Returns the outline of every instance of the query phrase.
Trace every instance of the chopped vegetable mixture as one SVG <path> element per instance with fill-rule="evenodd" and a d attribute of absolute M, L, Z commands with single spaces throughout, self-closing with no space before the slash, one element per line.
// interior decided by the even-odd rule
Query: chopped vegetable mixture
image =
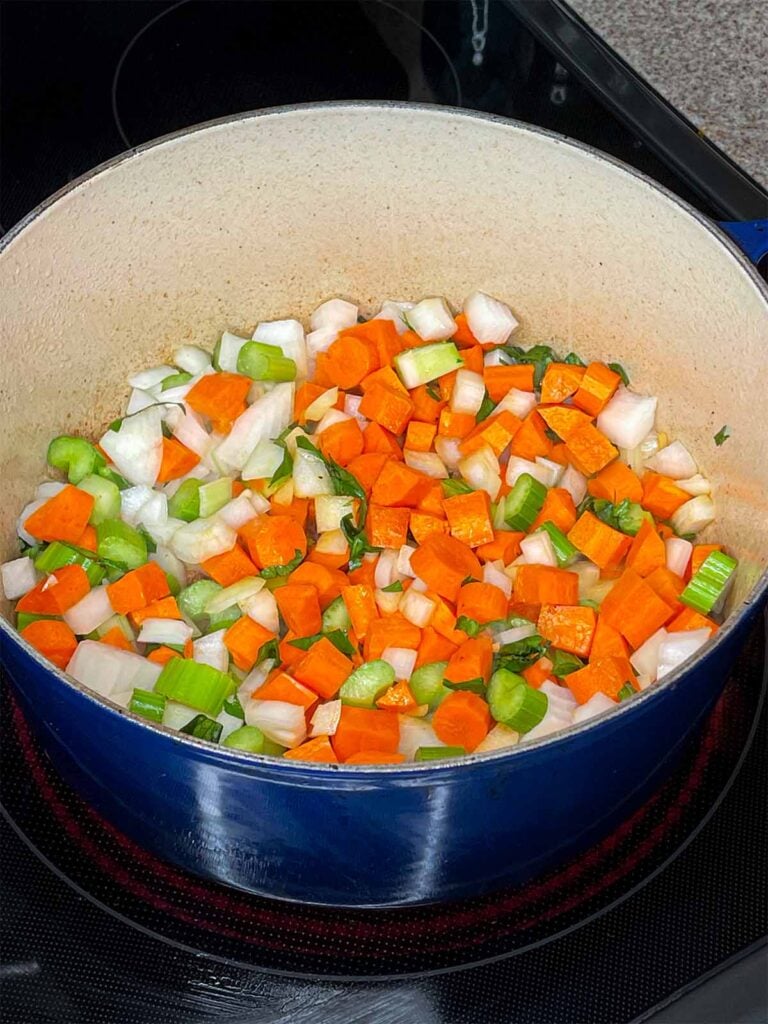
<path fill-rule="evenodd" d="M 212 354 L 185 344 L 169 363 L 134 374 L 126 412 L 98 440 L 58 436 L 48 448 L 48 463 L 64 479 L 44 482 L 18 519 L 22 556 L 1 566 L 3 586 L 23 639 L 80 683 L 150 721 L 238 750 L 304 761 L 379 765 L 459 757 L 535 740 L 613 708 L 674 670 L 713 635 L 737 562 L 718 545 L 697 543 L 697 535 L 716 518 L 709 485 L 686 446 L 655 431 L 657 399 L 633 392 L 623 366 L 558 355 L 548 344 L 524 350 L 509 341 L 519 324 L 507 304 L 476 291 L 456 316 L 442 298 L 385 303 L 377 316 L 363 322 L 355 305 L 336 297 L 314 310 L 308 335 L 296 319 L 259 324 L 251 340 L 225 331 Z"/>

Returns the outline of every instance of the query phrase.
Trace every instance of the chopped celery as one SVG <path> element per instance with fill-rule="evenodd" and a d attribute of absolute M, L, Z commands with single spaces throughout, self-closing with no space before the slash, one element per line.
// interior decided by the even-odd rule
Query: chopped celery
<path fill-rule="evenodd" d="M 37 614 L 25 612 L 16 612 L 16 628 L 20 633 L 24 629 L 31 623 L 40 620 L 48 620 L 56 618 L 55 616 Z"/>
<path fill-rule="evenodd" d="M 444 497 L 448 498 L 458 495 L 471 493 L 474 489 L 463 480 L 455 478 L 447 478 L 440 481 Z"/>
<path fill-rule="evenodd" d="M 431 710 L 435 710 L 450 691 L 443 683 L 444 673 L 448 663 L 445 661 L 422 665 L 413 672 L 409 681 L 409 685 L 414 697 L 418 704 L 427 704 Z"/>
<path fill-rule="evenodd" d="M 488 689 L 488 700 L 492 716 L 497 721 L 521 733 L 526 733 L 539 723 L 547 711 L 548 701 L 547 695 L 528 685 L 520 675 L 502 668 L 496 671 L 491 678 Z"/>
<path fill-rule="evenodd" d="M 224 699 L 231 693 L 232 677 L 210 666 L 182 658 L 174 658 L 166 663 L 155 685 L 155 692 L 162 694 L 172 700 L 212 716 L 219 715 Z"/>
<path fill-rule="evenodd" d="M 105 570 L 91 553 L 59 541 L 53 541 L 34 560 L 35 568 L 44 573 L 49 574 L 55 570 L 68 565 L 81 565 L 86 572 L 91 587 L 98 585 L 105 576 Z"/>
<path fill-rule="evenodd" d="M 206 633 L 215 632 L 223 628 L 228 628 L 241 618 L 243 613 L 236 604 L 220 612 L 209 615 L 208 624 L 205 630 Z"/>
<path fill-rule="evenodd" d="M 551 648 L 548 655 L 553 665 L 551 672 L 554 676 L 561 678 L 571 673 L 584 668 L 584 662 L 576 656 L 570 653 L 555 648 Z"/>
<path fill-rule="evenodd" d="M 213 719 L 203 714 L 198 714 L 185 725 L 180 728 L 179 732 L 187 734 L 197 738 L 217 743 L 220 737 L 222 730 L 222 725 Z"/>
<path fill-rule="evenodd" d="M 456 625 L 456 629 L 461 630 L 466 633 L 468 637 L 476 637 L 483 627 L 481 623 L 476 620 L 462 615 L 457 618 Z"/>
<path fill-rule="evenodd" d="M 218 511 L 232 499 L 232 478 L 223 477 L 199 486 L 199 514 L 200 518 L 206 518 Z"/>
<path fill-rule="evenodd" d="M 186 522 L 190 522 L 200 517 L 200 497 L 201 481 L 195 478 L 191 478 L 182 482 L 176 491 L 168 501 L 168 512 L 170 516 L 180 519 Z"/>
<path fill-rule="evenodd" d="M 147 546 L 145 538 L 135 529 L 120 519 L 107 519 L 96 526 L 98 556 L 107 560 L 127 570 L 132 570 L 144 564 L 147 560 Z"/>
<path fill-rule="evenodd" d="M 237 359 L 237 372 L 258 381 L 278 381 L 283 382 L 295 380 L 297 371 L 296 364 L 294 360 L 285 356 L 279 347 L 256 341 L 249 341 L 240 348 Z"/>
<path fill-rule="evenodd" d="M 569 541 L 567 537 L 554 523 L 547 521 L 540 526 L 536 532 L 545 532 L 549 535 L 557 560 L 559 566 L 566 566 L 571 564 L 578 557 L 579 553 L 578 549 Z"/>
<path fill-rule="evenodd" d="M 128 481 L 114 470 L 107 466 L 97 468 L 97 475 L 115 484 L 120 491 L 128 489 L 130 485 Z"/>
<path fill-rule="evenodd" d="M 466 749 L 461 746 L 422 746 L 417 748 L 414 754 L 414 761 L 419 762 L 441 760 L 466 756 Z"/>
<path fill-rule="evenodd" d="M 332 601 L 325 610 L 322 615 L 322 628 L 325 633 L 338 629 L 346 631 L 350 628 L 351 622 L 343 599 L 340 595 Z"/>
<path fill-rule="evenodd" d="M 627 700 L 634 696 L 636 692 L 631 683 L 625 683 L 619 690 L 617 694 L 617 700 L 620 702 Z"/>
<path fill-rule="evenodd" d="M 421 346 L 404 351 L 394 357 L 395 367 L 405 387 L 411 389 L 427 383 L 464 366 L 463 362 L 454 342 L 445 341 Z"/>
<path fill-rule="evenodd" d="M 737 560 L 720 551 L 713 551 L 707 557 L 680 595 L 680 601 L 702 614 L 707 615 L 711 612 L 726 593 L 737 565 Z"/>
<path fill-rule="evenodd" d="M 89 522 L 95 526 L 107 519 L 118 519 L 121 513 L 120 490 L 116 483 L 97 474 L 85 476 L 78 484 L 79 489 L 91 494 L 94 499 L 94 503 Z"/>
<path fill-rule="evenodd" d="M 221 585 L 210 579 L 199 579 L 182 590 L 178 596 L 177 601 L 179 607 L 183 614 L 195 622 L 206 621 L 205 608 L 208 603 L 214 596 L 222 591 Z"/>
<path fill-rule="evenodd" d="M 539 513 L 546 497 L 547 488 L 541 482 L 524 472 L 517 480 L 512 489 L 506 497 L 504 515 L 505 521 L 512 530 L 528 531 Z"/>
<path fill-rule="evenodd" d="M 222 745 L 228 747 L 252 753 L 260 753 L 267 752 L 264 750 L 266 738 L 261 730 L 255 726 L 244 725 L 231 733 L 222 741 Z"/>
<path fill-rule="evenodd" d="M 244 721 L 244 710 L 236 694 L 232 694 L 226 698 L 223 704 L 223 711 L 232 717 L 236 717 Z"/>
<path fill-rule="evenodd" d="M 188 383 L 192 378 L 192 374 L 183 370 L 182 372 L 172 374 L 162 380 L 161 385 L 161 391 L 165 391 L 173 388 L 182 386 Z"/>
<path fill-rule="evenodd" d="M 85 477 L 95 472 L 99 467 L 105 465 L 105 461 L 93 444 L 82 438 L 63 435 L 56 438 L 50 443 L 47 454 L 47 461 L 52 467 L 67 473 L 68 483 L 77 484 Z"/>
<path fill-rule="evenodd" d="M 118 627 L 129 642 L 134 642 L 136 635 L 127 618 L 122 615 L 115 614 L 111 616 L 106 621 L 96 628 L 96 633 L 99 638 L 103 637 L 107 633 L 116 626 Z"/>
<path fill-rule="evenodd" d="M 343 703 L 357 707 L 372 708 L 375 704 L 376 699 L 382 695 L 395 681 L 395 673 L 393 668 L 386 662 L 382 660 L 374 660 L 365 663 L 357 668 L 343 683 L 338 694 Z"/>
<path fill-rule="evenodd" d="M 162 722 L 166 699 L 163 695 L 143 689 L 135 688 L 129 704 L 129 710 L 143 717 L 156 722 Z"/>

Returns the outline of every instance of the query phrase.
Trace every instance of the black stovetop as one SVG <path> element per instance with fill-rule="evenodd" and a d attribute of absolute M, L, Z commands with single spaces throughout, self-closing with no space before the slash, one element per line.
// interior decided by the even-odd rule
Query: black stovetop
<path fill-rule="evenodd" d="M 337 913 L 255 899 L 198 881 L 155 860 L 107 825 L 56 779 L 9 694 L 3 689 L 0 758 L 0 997 L 7 1024 L 138 1024 L 232 1022 L 467 1024 L 644 1020 L 660 1006 L 758 948 L 767 936 L 766 851 L 762 833 L 767 764 L 763 633 L 761 623 L 740 660 L 717 709 L 672 781 L 618 831 L 580 860 L 524 889 L 456 905 L 404 911 Z M 200 121 L 258 107 L 322 99 L 394 99 L 460 105 L 519 118 L 589 142 L 645 171 L 713 217 L 732 219 L 761 216 L 766 198 L 751 180 L 699 136 L 610 53 L 559 1 L 490 0 L 483 44 L 484 0 L 333 2 L 38 2 L 2 3 L 2 166 L 0 218 L 6 230 L 51 192 L 124 148 Z M 737 1000 L 723 1010 L 710 995 L 702 1020 L 739 1020 Z"/>

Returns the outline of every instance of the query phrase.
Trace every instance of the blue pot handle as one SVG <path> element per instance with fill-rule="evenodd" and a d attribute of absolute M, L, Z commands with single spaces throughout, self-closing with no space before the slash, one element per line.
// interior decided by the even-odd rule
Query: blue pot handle
<path fill-rule="evenodd" d="M 725 231 L 753 263 L 757 264 L 764 256 L 768 255 L 768 218 L 749 221 L 719 222 L 719 227 Z"/>

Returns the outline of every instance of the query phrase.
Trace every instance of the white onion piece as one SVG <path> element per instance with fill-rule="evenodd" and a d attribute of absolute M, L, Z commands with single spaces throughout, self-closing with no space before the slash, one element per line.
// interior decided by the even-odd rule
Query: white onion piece
<path fill-rule="evenodd" d="M 35 493 L 35 499 L 49 499 L 64 490 L 67 484 L 57 481 L 42 481 L 37 487 Z"/>
<path fill-rule="evenodd" d="M 262 494 L 250 489 L 245 492 L 258 515 L 269 510 L 270 506 L 269 500 Z"/>
<path fill-rule="evenodd" d="M 522 474 L 528 474 L 546 486 L 550 485 L 546 482 L 550 479 L 551 474 L 547 468 L 539 464 L 517 456 L 510 456 L 507 463 L 506 472 L 506 483 L 512 488 Z"/>
<path fill-rule="evenodd" d="M 662 643 L 669 635 L 666 629 L 661 628 L 654 633 L 636 650 L 630 656 L 630 663 L 637 674 L 648 677 L 651 681 L 655 681 L 657 677 L 659 657 L 659 650 Z"/>
<path fill-rule="evenodd" d="M 412 760 L 417 749 L 423 746 L 446 746 L 443 742 L 438 738 L 430 723 L 419 718 L 415 718 L 408 715 L 398 715 L 399 727 L 399 737 L 398 752 L 404 755 L 407 760 Z"/>
<path fill-rule="evenodd" d="M 435 602 L 423 593 L 414 589 L 413 584 L 406 592 L 399 596 L 398 609 L 405 619 L 419 628 L 424 628 L 429 624 L 436 607 Z"/>
<path fill-rule="evenodd" d="M 257 513 L 249 494 L 242 491 L 238 496 L 223 506 L 216 514 L 225 524 L 237 530 L 256 517 Z"/>
<path fill-rule="evenodd" d="M 434 479 L 444 479 L 448 478 L 449 474 L 447 467 L 440 457 L 436 452 L 423 452 L 404 449 L 404 461 L 407 466 Z"/>
<path fill-rule="evenodd" d="M 178 528 L 170 539 L 169 545 L 173 553 L 185 563 L 198 564 L 210 558 L 231 550 L 236 543 L 237 535 L 234 530 L 215 516 L 195 520 Z"/>
<path fill-rule="evenodd" d="M 459 369 L 456 373 L 455 380 L 450 402 L 451 410 L 455 413 L 462 413 L 472 415 L 476 415 L 482 404 L 485 394 L 485 383 L 481 374 L 467 369 Z"/>
<path fill-rule="evenodd" d="M 271 478 L 280 465 L 284 457 L 284 450 L 278 445 L 267 439 L 263 439 L 255 446 L 242 471 L 242 479 L 246 481 Z"/>
<path fill-rule="evenodd" d="M 244 607 L 251 598 L 261 592 L 265 585 L 265 581 L 260 577 L 246 577 L 216 593 L 209 599 L 204 608 L 205 615 L 215 616 L 235 606 Z"/>
<path fill-rule="evenodd" d="M 321 495 L 333 495 L 334 487 L 324 461 L 310 452 L 303 449 L 297 448 L 294 456 L 293 475 L 294 494 L 298 497 L 317 497 Z"/>
<path fill-rule="evenodd" d="M 161 666 L 139 655 L 97 641 L 83 640 L 78 645 L 66 669 L 68 674 L 101 696 L 110 698 L 135 688 L 152 689 L 161 671 Z"/>
<path fill-rule="evenodd" d="M 496 406 L 495 413 L 498 414 L 503 411 L 507 411 L 511 413 L 519 419 L 523 419 L 537 406 L 537 400 L 534 393 L 512 388 L 507 393 Z"/>
<path fill-rule="evenodd" d="M 712 523 L 716 517 L 716 512 L 714 503 L 709 495 L 699 495 L 686 502 L 678 508 L 671 518 L 670 523 L 677 534 L 696 534 Z"/>
<path fill-rule="evenodd" d="M 238 716 L 230 714 L 224 707 L 214 720 L 222 726 L 218 741 L 220 745 L 230 735 L 243 725 L 242 721 Z"/>
<path fill-rule="evenodd" d="M 657 678 L 661 678 L 675 669 L 690 657 L 710 639 L 710 630 L 705 628 L 697 630 L 669 633 L 663 640 L 659 648 Z"/>
<path fill-rule="evenodd" d="M 568 491 L 575 505 L 579 505 L 586 495 L 587 491 L 587 480 L 584 475 L 569 464 L 566 468 L 560 479 L 558 486 Z"/>
<path fill-rule="evenodd" d="M 550 536 L 545 530 L 530 535 L 522 539 L 520 543 L 521 550 L 524 556 L 527 564 L 536 564 L 557 567 L 557 560 Z"/>
<path fill-rule="evenodd" d="M 155 492 L 152 488 L 146 485 L 138 485 L 120 491 L 121 518 L 130 525 L 137 526 L 139 519 L 139 515 L 143 506 L 152 498 Z"/>
<path fill-rule="evenodd" d="M 646 467 L 656 472 L 667 476 L 675 480 L 685 479 L 694 476 L 698 471 L 697 464 L 684 444 L 677 440 L 661 449 L 646 462 Z"/>
<path fill-rule="evenodd" d="M 316 528 L 318 532 L 325 532 L 340 529 L 342 520 L 348 516 L 354 516 L 355 508 L 355 500 L 352 496 L 322 495 L 315 498 L 315 516 Z"/>
<path fill-rule="evenodd" d="M 532 729 L 521 737 L 521 741 L 532 741 L 540 739 L 569 727 L 573 722 L 573 713 L 566 713 L 548 708 L 542 720 Z"/>
<path fill-rule="evenodd" d="M 338 331 L 333 328 L 328 327 L 324 327 L 309 333 L 306 338 L 306 345 L 309 359 L 315 360 L 318 353 L 327 351 L 333 343 L 338 338 Z"/>
<path fill-rule="evenodd" d="M 677 486 L 693 496 L 706 495 L 711 493 L 712 487 L 710 481 L 701 474 L 697 474 L 687 479 L 676 480 Z"/>
<path fill-rule="evenodd" d="M 243 706 L 256 690 L 263 685 L 276 663 L 271 659 L 267 658 L 260 664 L 254 667 L 245 677 L 238 688 L 238 696 Z"/>
<path fill-rule="evenodd" d="M 138 523 L 150 530 L 154 527 L 163 526 L 168 520 L 168 499 L 165 493 L 157 491 L 152 491 L 151 496 L 141 505 L 136 514 L 136 519 Z"/>
<path fill-rule="evenodd" d="M 435 439 L 434 444 L 435 450 L 444 464 L 449 469 L 456 469 L 462 458 L 462 454 L 460 450 L 461 439 L 457 438 L 451 438 L 439 435 Z"/>
<path fill-rule="evenodd" d="M 463 309 L 470 331 L 480 344 L 504 344 L 519 325 L 519 324 L 508 305 L 480 291 L 475 291 L 464 300 Z"/>
<path fill-rule="evenodd" d="M 160 383 L 167 377 L 172 375 L 176 372 L 174 367 L 163 364 L 158 366 L 139 371 L 128 378 L 128 384 L 133 388 L 146 390 Z"/>
<path fill-rule="evenodd" d="M 326 736 L 331 736 L 335 734 L 341 717 L 342 701 L 338 699 L 318 705 L 312 716 L 309 737 Z"/>
<path fill-rule="evenodd" d="M 174 364 L 181 370 L 195 375 L 201 373 L 211 366 L 211 358 L 210 354 L 197 346 L 189 345 L 183 345 L 174 353 L 173 360 Z"/>
<path fill-rule="evenodd" d="M 145 528 L 157 545 L 161 545 L 167 548 L 171 541 L 177 530 L 186 524 L 183 520 L 173 517 L 169 517 L 164 524 Z"/>
<path fill-rule="evenodd" d="M 341 530 L 335 530 L 319 534 L 316 542 L 315 549 L 319 554 L 337 555 L 339 556 L 348 554 L 349 546 L 345 536 Z"/>
<path fill-rule="evenodd" d="M 307 734 L 304 707 L 280 701 L 250 699 L 246 704 L 244 710 L 246 723 L 259 728 L 272 741 L 289 748 L 295 748 L 303 742 Z"/>
<path fill-rule="evenodd" d="M 28 503 L 22 510 L 17 520 L 16 527 L 17 534 L 26 544 L 33 545 L 38 543 L 36 538 L 25 530 L 24 525 L 28 518 L 38 509 L 43 506 L 48 499 L 41 498 Z"/>
<path fill-rule="evenodd" d="M 157 478 L 162 460 L 163 445 L 162 422 L 163 410 L 157 406 L 153 406 L 123 420 L 118 431 L 108 430 L 99 441 L 100 446 L 124 478 L 134 484 L 153 485 Z"/>
<path fill-rule="evenodd" d="M 280 383 L 253 403 L 249 408 L 236 419 L 230 432 L 215 449 L 215 457 L 218 464 L 228 470 L 241 471 L 256 446 L 263 439 L 269 440 L 281 434 L 290 423 L 293 409 L 294 393 L 294 383 Z"/>
<path fill-rule="evenodd" d="M 520 738 L 520 734 L 502 723 L 497 723 L 475 749 L 473 753 L 487 753 L 515 746 L 519 743 Z"/>
<path fill-rule="evenodd" d="M 508 628 L 497 634 L 495 638 L 498 643 L 503 645 L 516 642 L 537 634 L 537 629 L 535 624 L 531 623 L 527 625 Z"/>
<path fill-rule="evenodd" d="M 573 716 L 573 723 L 578 724 L 602 714 L 617 707 L 618 703 L 603 693 L 599 692 L 592 696 L 589 700 L 575 710 Z"/>
<path fill-rule="evenodd" d="M 408 328 L 403 316 L 404 312 L 406 314 L 416 305 L 412 302 L 406 301 L 386 300 L 382 305 L 380 310 L 372 319 L 384 319 L 391 320 L 394 324 L 399 334 L 404 333 Z"/>
<path fill-rule="evenodd" d="M 216 631 L 197 638 L 193 643 L 193 659 L 198 663 L 208 665 L 222 672 L 227 672 L 229 665 L 229 653 L 224 643 L 225 628 Z"/>
<path fill-rule="evenodd" d="M 410 590 L 421 593 L 426 593 L 429 589 L 429 588 L 426 582 L 417 576 L 414 576 L 411 585 Z"/>
<path fill-rule="evenodd" d="M 512 582 L 503 570 L 503 563 L 499 562 L 486 562 L 483 568 L 483 581 L 492 585 L 500 589 L 509 600 L 512 594 Z"/>
<path fill-rule="evenodd" d="M 296 364 L 298 378 L 306 377 L 308 368 L 307 361 L 307 351 L 303 327 L 300 322 L 294 319 L 284 320 L 260 323 L 252 335 L 254 340 L 279 347 L 285 356 L 293 359 Z"/>
<path fill-rule="evenodd" d="M 134 388 L 131 392 L 126 406 L 125 413 L 128 417 L 145 409 L 158 404 L 156 396 L 145 390 Z"/>
<path fill-rule="evenodd" d="M 388 592 L 382 589 L 376 589 L 374 593 L 375 600 L 380 613 L 383 615 L 391 615 L 398 610 L 400 603 L 401 593 Z"/>
<path fill-rule="evenodd" d="M 315 429 L 315 436 L 319 435 L 330 427 L 342 422 L 348 421 L 351 417 L 341 410 L 335 408 L 329 407 L 320 418 Z"/>
<path fill-rule="evenodd" d="M 5 597 L 9 600 L 14 600 L 25 594 L 36 585 L 40 577 L 36 570 L 32 559 L 26 556 L 25 556 L 0 564 L 0 576 Z"/>
<path fill-rule="evenodd" d="M 470 455 L 461 459 L 457 467 L 462 476 L 473 488 L 486 491 L 492 501 L 495 501 L 501 488 L 501 480 L 499 460 L 493 451 L 489 446 L 485 446 Z"/>
<path fill-rule="evenodd" d="M 167 700 L 164 707 L 162 720 L 162 724 L 177 731 L 190 722 L 196 716 L 196 712 L 188 706 L 171 700 Z"/>
<path fill-rule="evenodd" d="M 203 425 L 201 418 L 192 410 L 185 407 L 184 409 L 177 405 L 168 406 L 165 416 L 165 421 L 170 428 L 175 438 L 202 458 L 208 454 L 212 448 L 213 444 L 212 438 Z"/>
<path fill-rule="evenodd" d="M 257 622 L 272 633 L 277 634 L 279 627 L 279 612 L 274 594 L 267 589 L 263 589 L 245 601 L 242 606 L 243 610 L 253 621 Z"/>
<path fill-rule="evenodd" d="M 564 472 L 564 468 L 561 464 L 545 458 L 541 456 L 537 456 L 535 462 L 544 472 L 548 474 L 545 486 L 550 487 L 558 486 Z"/>
<path fill-rule="evenodd" d="M 485 367 L 493 367 L 507 364 L 507 361 L 502 350 L 497 348 L 485 352 L 483 358 L 483 363 Z"/>
<path fill-rule="evenodd" d="M 570 690 L 565 686 L 560 685 L 551 680 L 547 680 L 539 686 L 540 691 L 546 694 L 550 705 L 567 710 L 573 711 L 576 707 L 578 703 Z"/>
<path fill-rule="evenodd" d="M 445 340 L 453 336 L 457 330 L 457 326 L 444 298 L 438 297 L 422 299 L 408 311 L 407 316 L 412 329 L 425 341 Z"/>
<path fill-rule="evenodd" d="M 322 421 L 324 417 L 330 410 L 334 408 L 338 400 L 339 392 L 338 387 L 332 387 L 321 394 L 305 409 L 304 414 L 305 421 Z"/>
<path fill-rule="evenodd" d="M 608 439 L 621 448 L 631 449 L 636 447 L 654 427 L 658 398 L 639 395 L 621 386 L 600 413 L 597 419 L 597 427 Z"/>
<path fill-rule="evenodd" d="M 411 565 L 411 558 L 417 549 L 411 545 L 405 544 L 399 549 L 396 567 L 396 572 L 402 576 L 414 577 L 416 574 Z"/>
<path fill-rule="evenodd" d="M 332 298 L 318 306 L 312 313 L 310 317 L 310 325 L 313 331 L 323 328 L 331 328 L 338 332 L 357 325 L 358 306 L 341 298 Z"/>
<path fill-rule="evenodd" d="M 368 419 L 359 412 L 359 406 L 364 396 L 347 393 L 344 399 L 344 412 L 349 416 L 355 419 L 363 429 L 368 423 Z"/>
<path fill-rule="evenodd" d="M 183 563 L 168 547 L 163 544 L 158 544 L 156 551 L 149 555 L 149 560 L 158 564 L 164 572 L 168 573 L 176 579 L 182 588 L 186 585 L 187 579 L 186 569 Z M 179 525 L 183 525 L 183 521 L 178 521 Z"/>
<path fill-rule="evenodd" d="M 620 457 L 622 461 L 626 462 L 633 471 L 639 475 L 644 471 L 645 463 L 659 451 L 660 447 L 660 439 L 659 434 L 655 431 L 651 431 L 646 436 L 639 444 L 633 448 L 629 449 L 620 448 Z"/>
<path fill-rule="evenodd" d="M 683 577 L 690 561 L 693 549 L 693 545 L 688 541 L 682 538 L 673 537 L 665 539 L 666 561 L 666 567 L 678 576 Z"/>
<path fill-rule="evenodd" d="M 568 567 L 568 571 L 576 573 L 579 578 L 579 594 L 580 600 L 584 598 L 586 592 L 590 590 L 600 582 L 600 568 L 590 561 L 580 560 Z"/>
<path fill-rule="evenodd" d="M 382 660 L 389 664 L 394 671 L 396 681 L 409 680 L 414 670 L 417 654 L 416 650 L 404 648 L 390 647 L 386 647 L 380 656 Z"/>
<path fill-rule="evenodd" d="M 108 595 L 106 586 L 100 586 L 93 589 L 67 611 L 63 616 L 65 622 L 75 634 L 84 636 L 95 630 L 115 614 Z"/>
<path fill-rule="evenodd" d="M 374 573 L 374 581 L 377 588 L 382 589 L 389 586 L 399 578 L 397 572 L 398 550 L 385 548 L 381 552 L 377 561 Z"/>
<path fill-rule="evenodd" d="M 177 645 L 183 646 L 192 636 L 193 631 L 192 627 L 182 620 L 166 619 L 149 617 L 143 620 L 137 640 L 141 643 Z"/>

